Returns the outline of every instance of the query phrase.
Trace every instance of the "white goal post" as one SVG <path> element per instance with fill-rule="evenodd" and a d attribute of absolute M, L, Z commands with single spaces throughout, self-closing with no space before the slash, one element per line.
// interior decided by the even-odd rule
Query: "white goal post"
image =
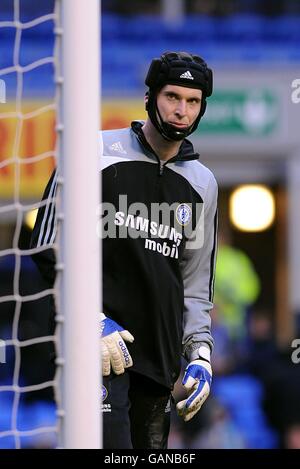
<path fill-rule="evenodd" d="M 100 240 L 97 234 L 97 216 L 100 200 L 99 148 L 98 137 L 100 126 L 100 0 L 57 0 L 58 18 L 56 29 L 57 39 L 57 62 L 56 75 L 58 102 L 57 123 L 58 145 L 58 205 L 57 210 L 59 233 L 59 240 L 56 288 L 58 292 L 58 338 L 57 375 L 60 382 L 57 388 L 61 394 L 58 398 L 58 415 L 60 419 L 60 446 L 64 448 L 101 448 L 101 410 L 100 311 L 101 300 L 100 257 Z"/>

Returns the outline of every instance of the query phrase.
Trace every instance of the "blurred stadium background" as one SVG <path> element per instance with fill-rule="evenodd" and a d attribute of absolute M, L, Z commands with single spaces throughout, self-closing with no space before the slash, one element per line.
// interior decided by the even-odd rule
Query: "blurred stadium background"
<path fill-rule="evenodd" d="M 211 397 L 199 415 L 187 424 L 180 423 L 174 412 L 169 447 L 175 448 L 300 448 L 300 365 L 292 360 L 292 341 L 300 337 L 300 294 L 299 281 L 300 259 L 300 221 L 299 212 L 300 188 L 300 105 L 292 101 L 292 81 L 300 78 L 300 0 L 130 0 L 102 0 L 102 128 L 126 127 L 131 120 L 145 118 L 143 103 L 145 73 L 151 59 L 166 50 L 187 50 L 203 56 L 214 71 L 214 95 L 209 101 L 207 114 L 192 139 L 203 163 L 213 170 L 219 183 L 220 241 L 216 280 L 216 305 L 212 315 L 216 345 L 213 360 L 215 374 Z M 24 119 L 19 144 L 19 156 L 26 159 L 45 153 L 45 158 L 21 166 L 20 202 L 31 204 L 39 201 L 54 164 L 54 110 Z M 274 214 L 263 228 L 239 228 L 231 217 L 234 190 L 245 184 L 266 186 L 274 203 Z M 30 430 L 42 425 L 55 425 L 55 409 L 52 386 L 21 395 L 14 427 L 20 430 Z M 49 61 L 23 75 L 22 112 L 29 112 L 53 102 L 55 92 L 53 78 L 53 61 Z M 54 44 L 52 18 L 22 32 L 19 64 L 24 66 L 45 57 L 52 57 Z M 28 386 L 52 380 L 54 370 L 48 359 L 50 345 L 46 343 L 22 348 L 19 383 Z M 19 341 L 48 334 L 47 307 L 49 296 L 36 301 L 22 303 L 18 328 Z M 29 256 L 21 256 L 20 294 L 30 294 L 43 289 L 43 283 Z M 17 120 L 7 117 L 0 119 L 0 164 L 12 156 Z M 27 22 L 42 15 L 53 14 L 54 0 L 20 0 L 20 22 Z M 12 66 L 16 35 L 13 27 L 0 27 L 0 70 Z M 16 262 L 14 254 L 0 255 L 0 296 L 11 295 Z M 1 164 L 0 169 L 0 207 L 14 202 L 14 165 Z M 10 249 L 16 232 L 15 211 L 0 212 L 0 250 Z M 5 341 L 12 337 L 16 305 L 14 301 L 0 302 L 0 338 Z M 0 391 L 0 432 L 11 430 L 13 393 Z M 7 103 L 0 103 L 0 113 L 15 112 L 17 87 L 16 72 L 1 76 L 6 82 Z M 12 384 L 16 355 L 12 345 L 6 349 L 6 363 L 0 364 L 0 387 Z M 29 435 L 20 442 L 22 447 L 55 447 L 55 432 L 43 435 Z M 242 212 L 249 221 L 252 213 L 262 215 L 263 201 L 251 195 L 249 205 L 242 205 Z M 13 20 L 14 0 L 0 0 L 0 22 Z M 31 232 L 30 225 L 24 218 L 18 242 L 20 248 L 27 250 Z M 0 448 L 14 447 L 14 437 L 0 437 Z M 182 391 L 179 384 L 175 389 L 175 399 L 179 399 Z"/>

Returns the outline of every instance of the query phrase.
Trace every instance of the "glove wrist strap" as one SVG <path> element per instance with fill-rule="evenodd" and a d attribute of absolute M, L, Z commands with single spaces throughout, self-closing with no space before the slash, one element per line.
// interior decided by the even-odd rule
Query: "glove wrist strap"
<path fill-rule="evenodd" d="M 193 347 L 188 351 L 188 357 L 189 361 L 200 359 L 204 360 L 210 363 L 210 359 L 211 353 L 209 346 L 205 344 L 205 345 L 201 343 L 195 343 Z"/>

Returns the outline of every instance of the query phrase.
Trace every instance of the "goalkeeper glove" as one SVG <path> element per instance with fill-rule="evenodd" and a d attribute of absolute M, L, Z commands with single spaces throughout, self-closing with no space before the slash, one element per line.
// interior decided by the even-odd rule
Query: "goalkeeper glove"
<path fill-rule="evenodd" d="M 126 368 L 130 367 L 134 364 L 124 341 L 133 342 L 134 338 L 130 333 L 111 319 L 106 317 L 102 312 L 101 314 L 101 337 L 102 359 L 102 372 L 103 376 L 108 376 L 111 372 L 111 368 L 114 373 L 118 375 L 124 373 Z"/>
<path fill-rule="evenodd" d="M 210 362 L 200 357 L 192 361 L 186 367 L 182 383 L 188 394 L 188 398 L 179 402 L 176 407 L 179 416 L 181 416 L 185 421 L 189 421 L 200 409 L 208 396 L 210 392 L 212 377 L 212 371 Z"/>

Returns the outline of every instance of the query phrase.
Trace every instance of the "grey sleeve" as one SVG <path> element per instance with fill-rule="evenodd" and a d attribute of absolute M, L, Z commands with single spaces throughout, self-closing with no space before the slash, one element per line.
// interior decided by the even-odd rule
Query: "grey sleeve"
<path fill-rule="evenodd" d="M 193 353 L 200 345 L 208 347 L 211 351 L 213 347 L 213 339 L 211 335 L 211 324 L 210 311 L 213 306 L 213 295 L 215 268 L 217 245 L 217 196 L 218 192 L 217 183 L 212 173 L 208 185 L 203 202 L 202 219 L 198 225 L 192 236 L 193 238 L 187 244 L 182 261 L 181 265 L 184 288 L 183 334 L 182 344 L 183 346 L 183 354 L 188 361 L 194 359 Z"/>

